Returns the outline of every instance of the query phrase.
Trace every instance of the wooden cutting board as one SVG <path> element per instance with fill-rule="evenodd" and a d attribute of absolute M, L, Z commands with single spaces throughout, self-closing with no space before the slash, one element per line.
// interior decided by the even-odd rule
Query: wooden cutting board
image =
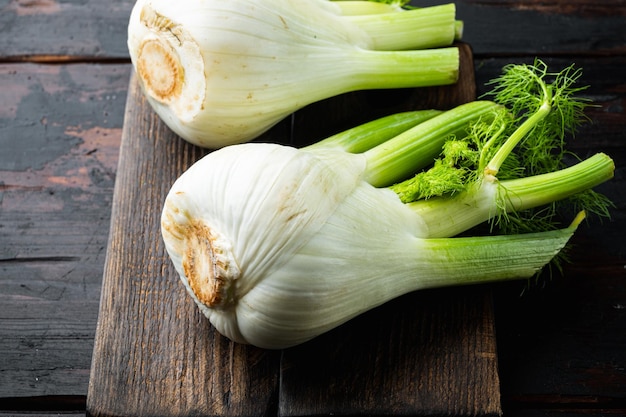
<path fill-rule="evenodd" d="M 390 302 L 306 344 L 278 352 L 235 344 L 215 332 L 185 291 L 166 254 L 160 235 L 159 222 L 163 201 L 172 183 L 186 168 L 208 152 L 183 142 L 161 122 L 146 102 L 133 75 L 130 84 L 113 204 L 109 243 L 103 279 L 100 308 L 86 409 L 90 416 L 229 416 L 406 415 L 501 415 L 493 314 L 489 290 L 483 286 L 429 290 L 410 294 Z M 305 108 L 272 129 L 259 140 L 286 142 L 300 145 L 385 114 L 415 108 L 448 108 L 476 98 L 471 48 L 461 43 L 461 80 L 454 86 L 408 90 L 357 92 L 330 99 Z"/>

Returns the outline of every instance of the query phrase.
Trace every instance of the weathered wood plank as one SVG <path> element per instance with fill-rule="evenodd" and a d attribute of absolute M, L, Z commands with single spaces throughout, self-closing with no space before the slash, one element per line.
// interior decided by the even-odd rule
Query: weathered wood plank
<path fill-rule="evenodd" d="M 23 0 L 11 0 L 0 3 L 0 25 L 2 32 L 0 39 L 0 56 L 5 59 L 30 59 L 57 60 L 83 58 L 88 59 L 100 58 L 105 59 L 128 58 L 126 43 L 127 23 L 134 0 L 115 0 L 111 1 L 83 0 L 60 1 L 54 0 L 33 1 Z"/>
<path fill-rule="evenodd" d="M 33 68 L 19 64 L 3 67 L 0 100 L 0 139 L 0 158 L 5 165 L 0 174 L 0 257 L 13 258 L 19 253 L 23 261 L 0 262 L 0 312 L 32 311 L 34 315 L 23 323 L 14 316 L 0 316 L 0 397 L 85 392 L 92 340 L 81 327 L 95 319 L 100 278 L 106 237 L 115 168 L 93 167 L 97 160 L 116 161 L 117 149 L 100 143 L 92 147 L 64 135 L 62 126 L 78 126 L 93 116 L 85 109 L 106 107 L 106 114 L 98 114 L 107 129 L 95 129 L 79 133 L 91 143 L 119 139 L 121 126 L 126 80 L 121 90 L 114 86 L 108 102 L 92 98 L 74 98 L 64 85 L 74 77 L 99 77 L 111 67 L 84 67 L 79 71 L 50 77 L 51 83 L 41 82 L 54 67 Z M 591 112 L 595 125 L 581 131 L 594 133 L 591 146 L 584 140 L 573 145 L 580 150 L 604 149 L 616 157 L 618 168 L 616 180 L 606 186 L 609 194 L 619 198 L 612 222 L 585 231 L 576 259 L 587 259 L 599 246 L 610 255 L 609 267 L 597 268 L 598 259 L 585 260 L 584 272 L 578 272 L 548 293 L 528 292 L 513 304 L 521 287 L 506 287 L 496 317 L 505 319 L 498 332 L 503 375 L 513 375 L 503 381 L 504 411 L 539 409 L 517 415 L 551 415 L 598 414 L 603 407 L 620 416 L 621 381 L 625 360 L 617 347 L 626 345 L 619 335 L 626 334 L 622 307 L 623 269 L 626 246 L 621 243 L 624 235 L 624 123 L 624 44 L 623 17 L 626 9 L 623 0 L 519 1 L 458 1 L 460 17 L 468 22 L 465 38 L 480 58 L 498 55 L 505 58 L 477 61 L 477 77 L 486 79 L 497 73 L 496 67 L 517 58 L 529 60 L 538 53 L 544 57 L 563 55 L 563 62 L 581 61 L 592 87 L 589 93 L 603 104 Z M 41 59 L 125 59 L 125 24 L 132 2 L 66 1 L 62 2 L 10 0 L 0 3 L 0 56 L 5 60 L 29 58 L 34 55 Z M 66 301 L 85 304 L 93 312 L 68 324 L 63 317 Z M 77 342 L 67 349 L 40 349 L 47 335 Z M 73 192 L 91 181 L 109 189 L 108 194 Z M 69 222 L 63 213 L 74 210 L 84 217 L 78 224 L 87 232 L 71 232 L 77 223 Z M 32 382 L 37 369 L 48 372 L 44 384 Z M 24 144 L 26 151 L 22 152 L 17 145 L 5 154 L 9 138 Z M 13 168 L 30 164 L 32 168 L 15 179 Z M 13 362 L 22 364 L 20 373 L 3 373 Z M 35 292 L 20 286 L 25 279 L 34 282 Z M 101 80 L 82 84 L 88 92 L 93 84 L 107 88 Z M 68 169 L 78 159 L 90 161 L 75 170 Z M 23 111 L 16 117 L 18 107 L 30 107 L 36 118 Z M 589 55 L 602 56 L 617 53 L 615 58 L 583 59 Z M 69 385 L 57 385 L 66 369 L 74 376 L 63 375 Z M 52 91 L 64 90 L 67 99 L 60 99 Z M 47 140 L 35 146 L 32 139 L 46 136 Z M 70 276 L 72 284 L 63 289 L 65 276 Z M 56 162 L 46 161 L 47 155 L 57 155 Z M 610 391 L 618 400 L 601 396 Z M 82 276 L 88 288 L 81 292 Z M 577 302 L 565 301 L 572 295 Z M 26 330 L 18 335 L 19 325 Z M 33 84 L 33 91 L 23 87 Z"/>
<path fill-rule="evenodd" d="M 0 162 L 0 398 L 48 395 L 86 395 L 109 222 L 111 200 L 121 133 L 121 109 L 125 100 L 129 65 L 94 66 L 90 65 L 45 66 L 15 64 L 0 66 Z"/>
<path fill-rule="evenodd" d="M 560 0 L 546 3 L 538 0 L 508 1 L 459 0 L 454 2 L 458 10 L 458 17 L 466 22 L 464 41 L 472 45 L 477 56 L 505 54 L 510 55 L 593 54 L 626 53 L 626 33 L 623 29 L 624 1 L 606 0 Z M 14 0 L 5 2 L 0 14 L 0 25 L 3 29 L 3 36 L 0 40 L 0 57 L 17 60 L 24 59 L 52 60 L 57 59 L 128 59 L 126 43 L 126 26 L 134 0 L 105 1 L 90 0 L 54 1 L 37 1 Z M 445 0 L 413 0 L 414 5 L 423 6 L 450 2 Z"/>
<path fill-rule="evenodd" d="M 102 296 L 87 403 L 88 414 L 96 416 L 127 415 L 183 416 L 190 415 L 266 415 L 276 408 L 279 353 L 236 344 L 218 335 L 188 296 L 166 254 L 160 235 L 160 212 L 165 197 L 175 178 L 206 152 L 179 139 L 154 114 L 133 79 L 129 93 L 114 199 L 107 260 L 105 264 Z M 288 124 L 279 124 L 267 134 L 286 137 Z"/>
<path fill-rule="evenodd" d="M 352 415 L 411 415 L 440 416 L 499 415 L 501 410 L 495 339 L 490 292 L 483 287 L 473 287 L 423 291 L 407 295 L 374 310 L 308 344 L 285 351 L 283 355 L 279 411 L 282 416 Z"/>
<path fill-rule="evenodd" d="M 548 2 L 536 0 L 509 1 L 493 0 L 463 0 L 454 2 L 457 6 L 457 17 L 467 23 L 464 28 L 464 40 L 473 46 L 475 56 L 520 55 L 595 55 L 622 54 L 626 53 L 626 33 L 622 30 L 626 13 L 623 1 L 561 0 Z"/>

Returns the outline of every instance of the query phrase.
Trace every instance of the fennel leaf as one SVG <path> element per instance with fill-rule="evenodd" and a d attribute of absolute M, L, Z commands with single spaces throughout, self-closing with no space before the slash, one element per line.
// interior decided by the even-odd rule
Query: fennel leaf
<path fill-rule="evenodd" d="M 469 125 L 465 136 L 451 137 L 444 145 L 440 156 L 431 168 L 419 173 L 414 177 L 389 187 L 406 203 L 435 197 L 452 198 L 461 191 L 470 192 L 474 185 L 492 175 L 504 188 L 504 180 L 523 178 L 554 172 L 566 167 L 566 157 L 575 155 L 566 149 L 566 138 L 574 135 L 578 127 L 587 120 L 584 112 L 590 101 L 577 95 L 586 88 L 575 86 L 583 72 L 572 65 L 559 72 L 550 72 L 546 64 L 538 59 L 532 65 L 512 64 L 504 67 L 502 75 L 488 83 L 493 89 L 484 96 L 492 97 L 494 102 L 502 106 L 493 117 L 481 119 Z M 558 213 L 566 207 L 575 212 L 582 210 L 600 217 L 609 217 L 610 201 L 598 192 L 588 190 L 570 197 L 537 208 L 509 211 L 502 209 L 489 221 L 492 232 L 511 234 L 552 230 L 558 227 Z M 509 197 L 505 188 L 499 194 L 499 207 L 505 207 Z"/>

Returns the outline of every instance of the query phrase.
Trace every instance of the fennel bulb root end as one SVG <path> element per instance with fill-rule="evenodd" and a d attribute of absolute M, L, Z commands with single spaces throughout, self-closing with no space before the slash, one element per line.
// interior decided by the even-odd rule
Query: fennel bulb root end
<path fill-rule="evenodd" d="M 149 40 L 143 43 L 139 52 L 137 67 L 137 72 L 148 94 L 158 100 L 165 103 L 170 102 L 175 99 L 180 95 L 184 78 L 184 73 L 176 53 L 161 42 L 154 40 Z"/>
<path fill-rule="evenodd" d="M 240 277 L 240 271 L 237 264 L 232 255 L 232 246 L 229 241 L 218 232 L 214 231 L 201 219 L 195 218 L 166 202 L 167 208 L 163 213 L 161 225 L 165 243 L 175 246 L 167 248 L 170 254 L 176 253 L 180 256 L 178 266 L 185 285 L 198 304 L 210 308 L 227 308 L 234 302 L 233 296 L 234 281 Z"/>
<path fill-rule="evenodd" d="M 128 45 L 132 61 L 143 91 L 151 105 L 168 126 L 178 134 L 185 134 L 184 126 L 192 121 L 202 109 L 205 98 L 206 82 L 204 74 L 204 63 L 199 44 L 184 26 L 177 23 L 155 10 L 150 3 L 142 5 L 139 1 L 131 13 L 129 28 Z"/>

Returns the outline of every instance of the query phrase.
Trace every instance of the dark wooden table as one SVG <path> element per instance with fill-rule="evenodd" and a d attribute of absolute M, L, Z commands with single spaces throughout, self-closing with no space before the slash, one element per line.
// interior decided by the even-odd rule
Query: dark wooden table
<path fill-rule="evenodd" d="M 109 229 L 112 197 L 116 174 L 125 105 L 131 71 L 126 48 L 126 25 L 132 1 L 45 1 L 7 0 L 0 2 L 0 316 L 0 415 L 84 415 Z M 598 188 L 615 202 L 611 220 L 591 222 L 576 234 L 571 265 L 538 285 L 527 286 L 519 282 L 493 285 L 502 407 L 505 416 L 535 416 L 626 415 L 626 247 L 623 238 L 626 233 L 626 0 L 501 1 L 457 1 L 459 17 L 465 21 L 465 40 L 473 47 L 476 79 L 479 93 L 485 91 L 484 83 L 497 75 L 504 64 L 531 61 L 538 56 L 557 69 L 573 63 L 584 69 L 581 83 L 591 87 L 583 93 L 598 105 L 587 112 L 592 122 L 582 127 L 570 147 L 584 157 L 600 150 L 612 155 L 616 163 L 615 179 Z"/>

